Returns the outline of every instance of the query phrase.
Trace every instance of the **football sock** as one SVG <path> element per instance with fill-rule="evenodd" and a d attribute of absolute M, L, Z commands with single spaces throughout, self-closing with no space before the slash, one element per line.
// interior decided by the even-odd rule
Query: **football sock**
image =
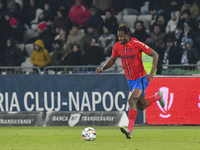
<path fill-rule="evenodd" d="M 161 100 L 161 96 L 158 94 L 151 96 L 146 98 L 146 99 L 148 102 L 148 106 L 146 107 L 148 107 L 154 102 L 158 100 Z"/>
<path fill-rule="evenodd" d="M 134 126 L 137 114 L 137 110 L 131 109 L 129 111 L 129 121 L 127 129 L 132 133 L 132 130 Z"/>

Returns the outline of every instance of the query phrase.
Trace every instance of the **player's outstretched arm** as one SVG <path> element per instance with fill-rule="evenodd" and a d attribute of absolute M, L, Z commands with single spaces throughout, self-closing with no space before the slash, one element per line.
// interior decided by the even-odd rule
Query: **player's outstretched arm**
<path fill-rule="evenodd" d="M 118 57 L 113 57 L 112 55 L 109 60 L 104 64 L 102 68 L 98 67 L 96 70 L 97 75 L 98 74 L 103 71 L 111 67 L 115 62 L 117 58 Z"/>
<path fill-rule="evenodd" d="M 148 55 L 152 57 L 153 57 L 153 59 L 151 71 L 149 75 L 147 75 L 147 81 L 150 81 L 150 79 L 153 79 L 154 73 L 157 67 L 158 60 L 159 56 L 157 52 L 152 49 L 149 53 Z"/>

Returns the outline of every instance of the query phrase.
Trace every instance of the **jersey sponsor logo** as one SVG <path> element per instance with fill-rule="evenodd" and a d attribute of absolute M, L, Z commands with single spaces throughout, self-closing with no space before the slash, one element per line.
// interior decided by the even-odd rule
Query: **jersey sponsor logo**
<path fill-rule="evenodd" d="M 120 55 L 118 56 L 122 59 L 132 59 L 136 57 L 136 55 Z"/>
<path fill-rule="evenodd" d="M 146 47 L 144 48 L 149 49 L 149 46 L 147 45 L 144 46 Z"/>
<path fill-rule="evenodd" d="M 156 101 L 159 108 L 162 112 L 159 116 L 162 118 L 168 118 L 172 115 L 169 113 L 168 112 L 170 109 L 172 105 L 174 97 L 174 94 L 173 93 L 169 93 L 169 88 L 165 87 L 160 87 L 162 88 L 158 88 L 160 89 L 158 90 L 163 92 L 163 96 L 165 103 L 165 107 L 163 108 L 160 106 L 159 101 Z"/>

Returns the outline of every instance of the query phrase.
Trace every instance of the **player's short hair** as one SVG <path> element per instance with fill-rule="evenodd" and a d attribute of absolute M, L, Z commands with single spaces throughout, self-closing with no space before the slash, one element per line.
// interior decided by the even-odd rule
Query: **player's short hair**
<path fill-rule="evenodd" d="M 131 30 L 125 25 L 121 25 L 123 26 L 119 26 L 118 29 L 119 32 L 122 31 L 125 33 L 123 34 L 132 34 Z"/>

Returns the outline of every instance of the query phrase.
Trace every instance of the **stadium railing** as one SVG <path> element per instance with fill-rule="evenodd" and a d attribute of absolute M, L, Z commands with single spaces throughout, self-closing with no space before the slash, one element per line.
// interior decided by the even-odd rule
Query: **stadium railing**
<path fill-rule="evenodd" d="M 174 75 L 183 75 L 196 74 L 200 74 L 200 64 L 194 64 L 186 65 L 178 64 L 180 65 L 174 64 L 172 65 L 163 65 L 162 67 L 167 69 L 162 69 L 162 70 L 161 74 L 168 75 L 168 74 L 171 75 L 169 74 Z"/>
<path fill-rule="evenodd" d="M 92 65 L 87 65 L 85 66 L 48 66 L 44 68 L 44 74 L 76 74 L 74 73 L 79 74 L 83 74 L 87 73 L 88 74 L 92 74 L 96 73 L 96 68 L 100 66 Z M 120 73 L 122 69 L 122 66 L 116 66 L 116 65 L 110 70 L 104 71 L 104 73 Z"/>
<path fill-rule="evenodd" d="M 28 74 L 26 75 L 31 74 L 41 74 L 41 71 L 39 67 L 16 67 L 18 66 L 9 67 L 5 66 L 7 67 L 2 67 L 1 65 L 0 70 L 0 74 L 2 75 L 6 75 L 21 74 Z"/>
<path fill-rule="evenodd" d="M 9 67 L 0 67 L 0 74 L 3 75 L 22 74 L 26 75 L 33 74 L 62 74 L 60 75 L 69 74 L 95 74 L 96 72 L 96 68 L 100 66 L 92 65 L 87 65 L 85 66 L 48 66 L 42 69 L 38 67 L 15 67 L 17 66 Z M 200 64 L 196 64 L 194 65 L 172 65 L 162 66 L 166 69 L 162 69 L 161 74 L 162 75 L 185 75 L 196 74 L 200 74 Z M 114 65 L 114 66 L 107 70 L 101 73 L 124 73 L 123 68 L 121 65 Z"/>

